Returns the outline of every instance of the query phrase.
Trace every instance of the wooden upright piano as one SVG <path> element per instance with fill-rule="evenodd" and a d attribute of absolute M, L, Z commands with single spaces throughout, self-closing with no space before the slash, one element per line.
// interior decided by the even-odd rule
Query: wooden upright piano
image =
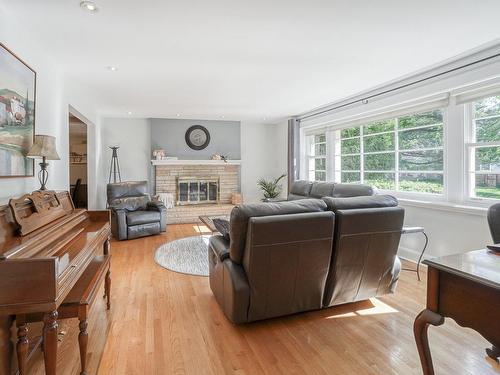
<path fill-rule="evenodd" d="M 49 375 L 56 374 L 58 329 L 58 319 L 67 298 L 75 298 L 76 293 L 84 293 L 83 300 L 96 291 L 86 284 L 99 277 L 105 280 L 105 288 L 109 307 L 110 266 L 110 220 L 108 211 L 89 211 L 75 208 L 68 192 L 37 191 L 17 199 L 11 199 L 8 206 L 0 207 L 0 318 L 10 317 L 16 319 L 18 336 L 16 347 L 18 367 L 20 374 L 25 373 L 28 348 L 28 322 L 43 321 L 43 332 L 42 337 L 44 353 L 45 371 Z M 88 275 L 97 259 L 105 267 L 98 276 Z M 71 317 L 65 312 L 63 317 Z"/>

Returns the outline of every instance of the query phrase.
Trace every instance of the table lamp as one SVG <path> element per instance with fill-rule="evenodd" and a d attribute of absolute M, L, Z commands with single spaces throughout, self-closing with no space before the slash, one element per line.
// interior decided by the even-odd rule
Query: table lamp
<path fill-rule="evenodd" d="M 47 170 L 48 164 L 45 160 L 61 160 L 56 150 L 55 143 L 55 137 L 47 135 L 35 135 L 35 140 L 31 148 L 26 156 L 33 158 L 41 158 L 43 162 L 39 163 L 41 169 L 38 174 L 38 178 L 40 182 L 41 186 L 39 190 L 46 190 L 46 185 L 48 178 L 48 172 Z"/>

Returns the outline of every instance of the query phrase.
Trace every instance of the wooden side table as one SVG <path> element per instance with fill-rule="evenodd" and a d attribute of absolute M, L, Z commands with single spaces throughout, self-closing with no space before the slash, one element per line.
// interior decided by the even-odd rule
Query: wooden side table
<path fill-rule="evenodd" d="M 419 271 L 419 267 L 428 244 L 429 240 L 424 227 L 416 226 L 414 227 L 403 227 L 401 231 L 402 236 L 403 235 L 405 234 L 422 233 L 425 238 L 425 242 L 418 260 L 416 269 L 404 268 L 403 269 L 403 270 L 410 271 L 418 273 L 417 274 L 418 281 L 421 281 Z"/>

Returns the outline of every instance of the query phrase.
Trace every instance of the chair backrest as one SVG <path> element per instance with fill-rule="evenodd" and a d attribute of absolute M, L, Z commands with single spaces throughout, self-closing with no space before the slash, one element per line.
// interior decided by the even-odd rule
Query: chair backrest
<path fill-rule="evenodd" d="M 109 207 L 125 209 L 129 211 L 133 211 L 145 208 L 150 200 L 147 181 L 128 181 L 130 182 L 110 183 L 107 186 L 107 202 Z"/>
<path fill-rule="evenodd" d="M 495 244 L 500 243 L 500 202 L 489 207 L 487 217 L 490 230 L 493 241 Z"/>
<path fill-rule="evenodd" d="M 324 299 L 324 306 L 329 306 L 361 300 L 387 293 L 392 281 L 392 273 L 398 249 L 404 217 L 404 209 L 397 206 L 397 201 L 394 197 L 386 196 L 375 196 L 371 197 L 358 197 L 338 199 L 324 198 L 328 206 L 335 214 L 335 226 L 333 250 Z"/>
<path fill-rule="evenodd" d="M 288 200 L 292 200 L 308 198 L 316 198 L 320 199 L 324 197 L 332 197 L 337 198 L 342 197 L 371 196 L 377 194 L 377 189 L 372 186 L 364 184 L 354 184 L 325 182 L 311 182 L 303 180 L 296 180 L 291 185 Z"/>
<path fill-rule="evenodd" d="M 334 223 L 334 214 L 330 211 L 254 217 L 249 219 L 243 266 L 250 288 L 250 302 L 248 310 L 248 320 L 252 321 L 321 308 L 332 250 Z"/>
<path fill-rule="evenodd" d="M 75 204 L 78 196 L 79 191 L 81 187 L 82 178 L 78 178 L 76 181 L 72 194 L 72 199 L 74 204 Z"/>
<path fill-rule="evenodd" d="M 232 209 L 230 217 L 230 257 L 232 261 L 238 264 L 242 263 L 250 217 L 257 217 L 315 212 L 322 212 L 326 210 L 327 206 L 322 200 L 316 199 L 303 199 L 303 200 L 246 204 L 236 206 Z"/>

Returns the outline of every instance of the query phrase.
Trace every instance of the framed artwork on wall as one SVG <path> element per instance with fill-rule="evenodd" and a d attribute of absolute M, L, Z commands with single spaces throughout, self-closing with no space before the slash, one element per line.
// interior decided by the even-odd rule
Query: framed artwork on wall
<path fill-rule="evenodd" d="M 2 44 L 0 42 L 0 178 L 7 177 L 29 177 L 34 175 L 34 160 L 25 156 L 33 144 L 35 132 L 35 110 L 36 88 L 36 72 Z"/>

